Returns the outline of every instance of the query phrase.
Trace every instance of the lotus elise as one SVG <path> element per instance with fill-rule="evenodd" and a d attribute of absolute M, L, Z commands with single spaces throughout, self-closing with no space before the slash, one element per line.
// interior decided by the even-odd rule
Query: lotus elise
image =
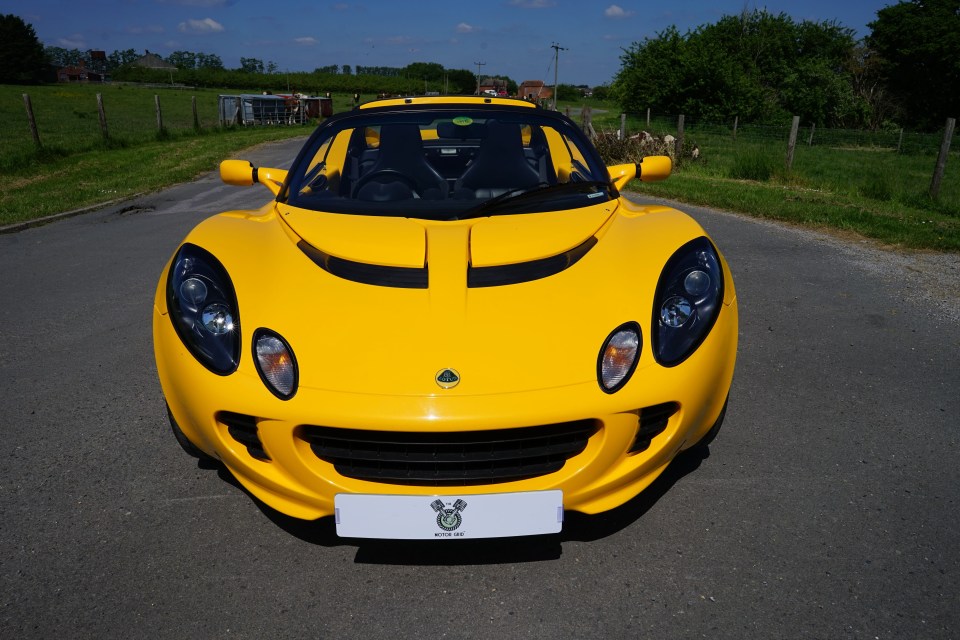
<path fill-rule="evenodd" d="M 631 180 L 660 181 L 672 171 L 669 156 L 645 157 L 641 163 L 605 166 L 588 137 L 567 117 L 520 100 L 480 96 L 399 98 L 372 102 L 322 121 L 287 171 L 229 159 L 220 165 L 221 178 L 233 186 L 265 185 L 275 198 L 258 210 L 230 211 L 211 217 L 192 229 L 163 270 L 155 296 L 153 329 L 156 364 L 174 435 L 187 453 L 221 463 L 255 498 L 274 510 L 301 519 L 335 518 L 337 535 L 350 538 L 443 539 L 506 537 L 560 532 L 566 511 L 593 514 L 615 508 L 641 493 L 681 451 L 710 442 L 723 420 L 735 365 L 738 317 L 734 285 L 727 262 L 695 220 L 668 206 L 634 204 L 620 193 Z"/>

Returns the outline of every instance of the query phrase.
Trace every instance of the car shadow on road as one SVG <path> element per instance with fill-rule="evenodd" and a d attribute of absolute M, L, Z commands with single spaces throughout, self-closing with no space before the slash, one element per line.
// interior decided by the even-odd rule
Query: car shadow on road
<path fill-rule="evenodd" d="M 559 534 L 479 540 L 445 540 L 441 542 L 430 540 L 373 540 L 338 537 L 332 516 L 308 522 L 287 516 L 269 507 L 244 489 L 224 467 L 218 465 L 218 473 L 221 479 L 245 492 L 271 522 L 289 534 L 308 543 L 325 547 L 356 546 L 355 563 L 367 564 L 442 566 L 517 563 L 556 560 L 561 556 L 563 542 L 590 542 L 608 537 L 628 527 L 642 517 L 680 480 L 697 469 L 710 455 L 708 446 L 694 448 L 677 456 L 658 478 L 643 492 L 620 507 L 597 515 L 566 512 L 563 529 Z"/>

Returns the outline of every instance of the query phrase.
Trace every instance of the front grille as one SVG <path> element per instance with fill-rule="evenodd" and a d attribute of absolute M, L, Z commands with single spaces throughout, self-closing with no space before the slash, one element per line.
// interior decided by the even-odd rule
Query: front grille
<path fill-rule="evenodd" d="M 503 430 L 435 433 L 370 431 L 319 426 L 303 426 L 299 431 L 300 437 L 307 441 L 318 458 L 334 465 L 337 472 L 346 477 L 381 483 L 436 486 L 473 485 L 509 482 L 548 474 L 560 470 L 567 460 L 581 453 L 598 427 L 593 419 L 556 424 Z"/>
<path fill-rule="evenodd" d="M 638 453 L 646 450 L 650 446 L 652 439 L 665 430 L 671 417 L 677 412 L 679 406 L 675 401 L 642 408 L 640 412 L 637 434 L 629 453 Z"/>
<path fill-rule="evenodd" d="M 257 422 L 256 418 L 252 416 L 230 412 L 218 412 L 217 417 L 218 421 L 227 427 L 228 433 L 235 441 L 244 446 L 253 458 L 264 461 L 271 461 L 270 456 L 266 453 L 262 443 L 259 438 Z"/>

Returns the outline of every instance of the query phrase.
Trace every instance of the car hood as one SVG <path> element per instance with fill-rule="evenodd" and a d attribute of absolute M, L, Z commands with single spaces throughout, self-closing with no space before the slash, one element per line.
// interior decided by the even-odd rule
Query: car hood
<path fill-rule="evenodd" d="M 616 209 L 617 203 L 612 201 L 597 206 L 569 211 L 499 216 L 445 223 L 409 218 L 332 214 L 279 205 L 278 210 L 284 220 L 298 237 L 323 253 L 356 263 L 407 268 L 423 268 L 428 258 L 428 248 L 437 243 L 466 245 L 458 248 L 471 266 L 478 267 L 524 263 L 556 256 L 580 245 L 595 234 Z"/>
<path fill-rule="evenodd" d="M 321 214 L 274 205 L 259 212 L 233 212 L 213 217 L 196 228 L 187 240 L 210 250 L 223 263 L 236 289 L 243 343 L 261 326 L 279 333 L 291 345 L 298 363 L 301 387 L 346 393 L 419 396 L 503 394 L 596 383 L 597 358 L 603 342 L 613 330 L 627 321 L 638 321 L 648 344 L 652 301 L 662 267 L 678 246 L 704 232 L 691 218 L 666 207 L 641 208 L 610 202 L 583 209 L 449 222 Z M 422 284 L 372 283 L 332 268 L 311 251 L 338 258 L 365 273 L 372 267 L 429 274 Z M 445 390 L 437 379 L 447 367 L 459 372 L 458 386 Z M 249 354 L 242 358 L 238 374 L 256 375 Z M 472 271 L 492 272 L 494 281 L 470 282 Z M 645 345 L 639 367 L 654 365 Z M 508 282 L 495 281 L 505 272 Z"/>

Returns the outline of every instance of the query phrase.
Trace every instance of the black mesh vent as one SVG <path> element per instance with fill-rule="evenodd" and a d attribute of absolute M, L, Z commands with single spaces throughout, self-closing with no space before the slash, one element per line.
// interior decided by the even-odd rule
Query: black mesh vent
<path fill-rule="evenodd" d="M 265 451 L 259 438 L 256 417 L 230 412 L 220 412 L 217 416 L 218 421 L 226 426 L 231 437 L 240 444 L 244 446 L 252 457 L 259 460 L 266 461 L 272 460 Z"/>
<path fill-rule="evenodd" d="M 514 481 L 552 473 L 562 468 L 566 461 L 582 452 L 598 427 L 593 419 L 573 422 L 503 430 L 435 433 L 370 431 L 304 425 L 300 430 L 300 436 L 308 442 L 317 457 L 334 465 L 338 473 L 346 477 L 382 483 L 435 486 L 476 485 Z"/>
<path fill-rule="evenodd" d="M 468 272 L 468 286 L 473 288 L 499 286 L 522 283 L 544 278 L 557 274 L 572 266 L 578 261 L 597 243 L 597 239 L 592 236 L 580 245 L 564 253 L 546 258 L 517 264 L 480 267 L 469 267 Z"/>
<path fill-rule="evenodd" d="M 639 418 L 638 431 L 629 453 L 636 453 L 644 451 L 649 447 L 653 438 L 663 432 L 666 428 L 670 418 L 679 409 L 679 405 L 673 401 L 641 409 Z"/>
<path fill-rule="evenodd" d="M 364 284 L 389 287 L 423 289 L 428 288 L 428 268 L 395 267 L 376 265 L 352 261 L 332 256 L 301 240 L 297 246 L 313 261 L 320 267 L 332 275 L 348 280 Z"/>

